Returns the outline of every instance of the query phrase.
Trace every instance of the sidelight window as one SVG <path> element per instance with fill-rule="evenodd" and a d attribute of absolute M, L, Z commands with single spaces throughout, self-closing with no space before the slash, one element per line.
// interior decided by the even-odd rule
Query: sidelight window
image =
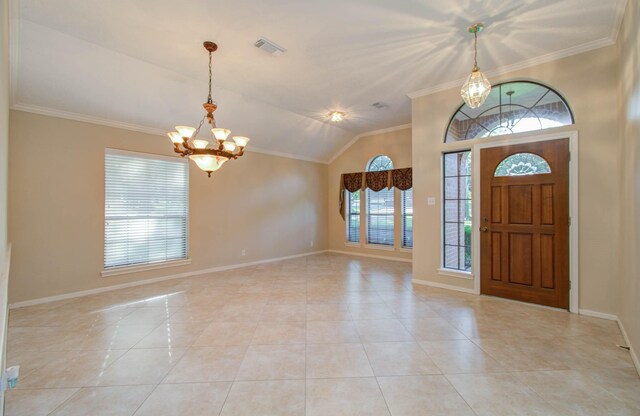
<path fill-rule="evenodd" d="M 471 167 L 471 151 L 461 151 L 459 152 L 445 153 L 443 157 L 444 181 L 443 250 L 443 268 L 465 271 L 471 271 L 472 237 L 472 218 Z"/>

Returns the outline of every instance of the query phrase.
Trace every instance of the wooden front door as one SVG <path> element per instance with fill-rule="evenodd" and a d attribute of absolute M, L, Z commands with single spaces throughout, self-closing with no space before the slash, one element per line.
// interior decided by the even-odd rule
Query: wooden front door
<path fill-rule="evenodd" d="M 481 293 L 560 308 L 569 308 L 569 139 L 547 141 L 483 149 L 480 152 L 481 188 L 480 246 L 481 268 Z"/>

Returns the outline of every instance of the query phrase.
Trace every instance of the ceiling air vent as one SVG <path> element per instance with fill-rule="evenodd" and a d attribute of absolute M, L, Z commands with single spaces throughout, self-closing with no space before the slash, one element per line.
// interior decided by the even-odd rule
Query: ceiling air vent
<path fill-rule="evenodd" d="M 377 109 L 381 109 L 388 108 L 389 106 L 389 105 L 383 102 L 374 102 L 376 103 L 372 103 L 371 106 Z"/>
<path fill-rule="evenodd" d="M 282 55 L 286 50 L 283 48 L 265 38 L 259 38 L 254 44 L 255 47 L 272 55 L 277 57 Z"/>

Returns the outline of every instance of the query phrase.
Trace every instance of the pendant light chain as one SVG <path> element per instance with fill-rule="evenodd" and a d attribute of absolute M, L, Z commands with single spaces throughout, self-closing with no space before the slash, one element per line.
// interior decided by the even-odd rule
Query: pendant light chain
<path fill-rule="evenodd" d="M 207 103 L 212 103 L 212 53 L 213 52 L 209 51 L 209 91 L 208 96 Z"/>
<path fill-rule="evenodd" d="M 477 70 L 478 69 L 477 60 L 477 31 L 478 30 L 474 31 L 474 66 L 473 71 Z"/>

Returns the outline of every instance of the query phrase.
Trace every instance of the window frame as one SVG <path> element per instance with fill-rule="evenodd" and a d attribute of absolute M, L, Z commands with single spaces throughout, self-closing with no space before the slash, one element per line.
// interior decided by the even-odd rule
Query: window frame
<path fill-rule="evenodd" d="M 574 114 L 572 109 L 564 95 L 554 88 L 540 82 L 530 80 L 517 79 L 495 84 L 491 88 L 500 90 L 504 87 L 506 87 L 510 84 L 525 83 L 534 85 L 540 87 L 545 88 L 547 91 L 545 95 L 550 92 L 558 96 L 566 108 L 571 119 L 571 123 L 555 127 L 550 127 L 533 130 L 529 130 L 524 132 L 490 135 L 479 137 L 466 138 L 462 140 L 455 140 L 449 141 L 448 139 L 451 126 L 456 117 L 462 110 L 466 108 L 466 103 L 463 102 L 460 106 L 457 107 L 447 122 L 442 143 L 446 145 L 450 145 L 456 143 L 460 143 L 478 140 L 482 140 L 486 141 L 492 138 L 508 137 L 513 134 L 544 134 L 542 132 L 551 128 L 557 128 L 575 125 L 576 122 Z M 504 106 L 509 106 L 505 102 Z M 541 118 L 536 115 L 536 118 L 540 119 Z"/>
<path fill-rule="evenodd" d="M 396 239 L 395 238 L 395 222 L 396 218 L 395 201 L 395 188 L 393 187 L 389 189 L 385 188 L 380 191 L 375 192 L 368 188 L 366 188 L 365 195 L 366 202 L 365 209 L 366 232 L 365 247 L 378 248 L 390 250 L 395 250 Z M 370 229 L 370 219 L 372 215 L 381 216 L 387 216 L 391 215 L 393 219 L 392 226 L 392 240 L 390 244 L 381 243 L 377 241 L 373 242 L 370 240 L 371 236 Z M 381 192 L 390 192 L 392 200 L 392 213 L 378 214 L 372 214 L 370 209 L 371 197 L 371 193 L 377 194 Z M 366 172 L 372 172 L 371 167 L 379 158 L 384 157 L 388 159 L 389 163 L 386 167 L 388 169 L 378 169 L 374 171 L 382 171 L 394 169 L 393 161 L 390 157 L 384 154 L 378 154 L 370 159 L 366 167 Z"/>
<path fill-rule="evenodd" d="M 144 271 L 191 264 L 190 251 L 190 195 L 189 191 L 190 175 L 190 167 L 187 159 L 155 154 L 139 152 L 109 148 L 105 148 L 103 162 L 104 187 L 103 192 L 103 213 L 102 242 L 103 252 L 101 276 L 105 277 Z M 143 159 L 159 160 L 183 164 L 185 171 L 185 199 L 186 203 L 185 224 L 185 254 L 183 258 L 160 261 L 131 264 L 116 266 L 106 267 L 106 240 L 107 234 L 106 230 L 107 222 L 107 197 L 106 193 L 107 169 L 106 159 L 108 154 L 115 155 L 133 157 Z"/>
<path fill-rule="evenodd" d="M 353 192 L 353 193 L 345 189 L 346 209 L 345 215 L 346 231 L 346 236 L 345 243 L 348 245 L 360 246 L 361 242 L 361 238 L 362 212 L 362 195 L 359 195 L 358 202 L 358 212 L 356 213 L 351 211 L 352 203 L 352 199 L 354 194 L 363 192 L 360 190 Z M 358 216 L 357 241 L 351 240 L 351 217 Z"/>
<path fill-rule="evenodd" d="M 441 240 L 440 249 L 441 249 L 439 273 L 445 275 L 454 275 L 457 277 L 473 276 L 474 258 L 473 219 L 474 204 L 473 193 L 473 155 L 471 147 L 461 149 L 441 152 L 441 185 L 442 189 L 441 194 Z M 446 179 L 453 177 L 459 178 L 463 176 L 467 177 L 471 187 L 470 199 L 460 199 L 458 190 L 458 198 L 454 199 L 458 202 L 458 210 L 460 201 L 468 200 L 469 202 L 471 217 L 471 232 L 469 244 L 470 258 L 470 263 L 469 270 L 465 269 L 448 267 L 446 263 L 446 226 L 447 222 L 446 213 L 446 201 L 451 200 L 446 198 Z M 446 156 L 450 154 L 468 153 L 469 163 L 469 170 L 467 175 L 459 175 L 460 171 L 458 169 L 458 175 L 454 176 L 446 176 Z M 461 247 L 467 248 L 466 244 L 462 246 L 459 244 L 454 247 L 458 247 L 458 267 L 460 264 L 459 252 Z M 460 231 L 458 228 L 458 242 L 460 237 Z M 457 224 L 460 224 L 458 211 L 458 219 Z"/>
<path fill-rule="evenodd" d="M 413 248 L 413 188 L 408 189 L 401 192 L 401 248 L 407 250 L 412 250 Z M 410 215 L 412 224 L 411 231 L 411 245 L 406 245 L 405 235 L 406 231 L 406 218 Z M 406 207 L 406 199 L 407 192 L 411 192 L 411 214 L 407 214 Z"/>

